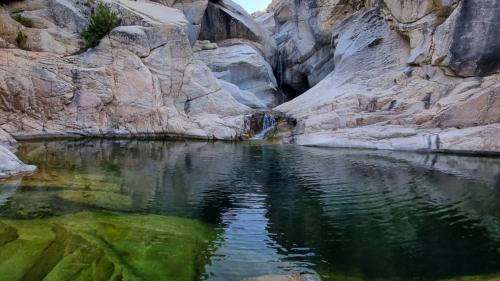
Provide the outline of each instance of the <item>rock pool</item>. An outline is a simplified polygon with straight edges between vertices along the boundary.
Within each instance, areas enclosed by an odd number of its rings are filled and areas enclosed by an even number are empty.
[[[329,149],[250,143],[223,143],[101,140],[24,142],[17,153],[22,161],[39,166],[34,174],[0,182],[0,280],[136,280],[195,281],[286,280],[282,277],[306,274],[328,280],[497,280],[500,272],[500,158],[380,151]]]

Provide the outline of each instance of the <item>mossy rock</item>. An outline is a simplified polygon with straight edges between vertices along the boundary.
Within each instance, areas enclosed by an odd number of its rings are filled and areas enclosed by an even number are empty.
[[[187,219],[152,215],[123,216],[86,212],[76,214],[48,219],[22,220],[10,220],[0,219],[0,276],[5,280],[15,281],[44,280],[50,281],[73,280],[161,280],[190,281],[199,279],[207,259],[207,248],[216,235],[211,227],[196,221]]]

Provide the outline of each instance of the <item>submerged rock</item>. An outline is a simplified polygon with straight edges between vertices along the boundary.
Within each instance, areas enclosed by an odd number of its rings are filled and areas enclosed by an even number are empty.
[[[71,215],[46,219],[24,220],[0,219],[0,276],[6,280],[135,280],[189,281],[198,279],[205,261],[204,253],[208,248],[208,244],[216,235],[210,227],[196,221],[187,219],[149,215],[109,215],[97,213],[84,212]]]

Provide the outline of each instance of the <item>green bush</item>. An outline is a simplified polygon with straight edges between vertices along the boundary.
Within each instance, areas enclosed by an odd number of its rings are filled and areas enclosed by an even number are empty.
[[[97,7],[92,13],[88,24],[84,31],[80,35],[86,40],[86,44],[88,48],[94,47],[98,45],[101,39],[111,31],[115,27],[119,25],[121,21],[117,14],[106,7],[101,3]]]
[[[17,13],[13,15],[13,19],[15,20],[24,26],[30,28],[34,26],[34,24],[32,20],[23,16],[21,13]]]
[[[16,38],[15,40],[18,47],[22,49],[26,49],[27,45],[27,41],[28,37],[23,32],[19,31],[17,34]]]

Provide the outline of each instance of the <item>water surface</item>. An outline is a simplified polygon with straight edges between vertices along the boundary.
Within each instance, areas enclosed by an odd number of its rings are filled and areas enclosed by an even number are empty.
[[[500,271],[500,159],[494,158],[374,151],[312,148],[251,143],[227,143],[89,140],[24,143],[18,154],[22,160],[40,166],[36,174],[0,182],[0,275],[2,280],[182,280],[238,281],[253,277],[269,275],[315,274],[326,280],[480,280],[494,279]]]

